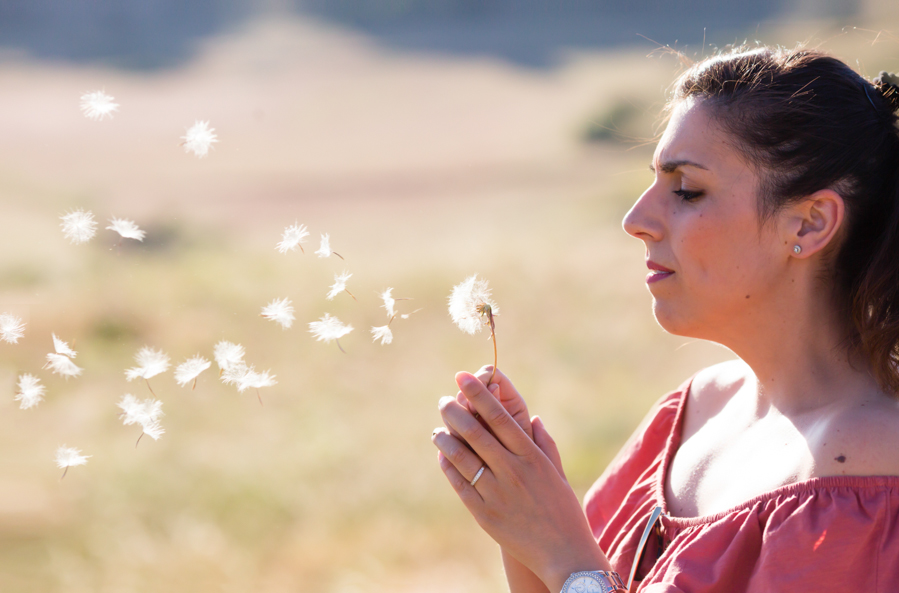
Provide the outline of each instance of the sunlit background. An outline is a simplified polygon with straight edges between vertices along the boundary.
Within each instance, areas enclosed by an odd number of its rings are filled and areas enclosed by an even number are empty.
[[[0,343],[0,592],[9,593],[303,592],[494,592],[505,590],[497,547],[470,518],[440,473],[429,434],[439,423],[436,400],[455,391],[453,373],[493,362],[487,336],[467,336],[452,325],[444,306],[451,287],[476,272],[489,280],[502,313],[498,321],[499,362],[558,440],[572,485],[581,496],[657,398],[701,367],[730,356],[717,346],[665,335],[652,320],[641,244],[622,233],[620,219],[651,179],[648,166],[667,89],[682,65],[667,46],[694,60],[735,42],[806,43],[832,51],[868,76],[899,68],[899,7],[891,0],[640,1],[434,0],[203,0],[86,1],[15,0],[0,2],[0,311],[20,315],[28,325],[19,344]],[[124,372],[143,345],[163,349],[176,365],[197,352],[211,359],[213,345],[222,338],[245,345],[248,362],[277,375],[277,386],[243,394],[220,382],[215,366],[201,375],[195,389],[176,385],[171,371],[150,381],[163,406],[165,435],[134,444],[141,429],[121,424],[115,404],[126,393],[150,398],[146,383],[127,383]],[[41,368],[52,347],[51,332],[74,345],[84,375],[66,381]],[[90,209],[102,224],[92,242],[74,246],[61,235],[59,216],[78,208]],[[208,121],[220,139],[204,160],[184,152],[180,138],[196,120]],[[82,93],[105,89],[122,107],[110,120],[88,121],[78,107]],[[400,298],[392,345],[372,343],[370,328],[388,321],[377,294],[389,286]],[[356,328],[337,345],[316,342],[306,326],[328,312]],[[19,374],[35,373],[47,387],[46,402],[25,411],[13,400]],[[298,321],[287,330],[259,316],[262,306],[281,296],[293,300]],[[286,225],[305,223],[313,234],[303,253],[275,250]],[[112,216],[132,219],[149,233],[141,244],[102,230]],[[61,444],[79,448],[91,459],[61,478],[53,457]],[[335,274],[347,270],[353,295],[324,298]],[[314,256],[322,232],[345,260]]]

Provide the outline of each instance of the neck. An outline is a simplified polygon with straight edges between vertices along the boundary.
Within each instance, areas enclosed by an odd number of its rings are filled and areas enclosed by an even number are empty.
[[[848,347],[846,326],[838,309],[813,277],[807,284],[807,291],[800,287],[788,294],[773,298],[732,331],[721,342],[741,358],[751,369],[756,378],[759,408],[775,407],[785,414],[799,414],[834,406],[844,406],[883,394],[864,361],[853,355]]]

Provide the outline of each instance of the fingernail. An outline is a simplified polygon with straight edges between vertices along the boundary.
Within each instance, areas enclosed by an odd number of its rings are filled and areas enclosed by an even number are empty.
[[[455,398],[451,396],[445,396],[440,398],[438,405],[439,409],[442,409],[451,402],[455,401]]]
[[[460,388],[465,389],[465,388],[472,389],[479,382],[476,378],[470,375],[466,374],[461,377],[460,382]]]
[[[499,384],[493,383],[488,386],[488,390],[495,396],[499,388]]]

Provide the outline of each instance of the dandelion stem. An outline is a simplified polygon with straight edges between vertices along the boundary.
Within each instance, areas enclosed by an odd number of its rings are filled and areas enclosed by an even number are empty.
[[[354,301],[358,302],[358,301],[354,295],[347,289],[346,288],[344,289],[354,300]]]
[[[148,379],[145,379],[146,385],[147,383],[148,388],[153,396],[156,397],[156,395],[149,383]]]
[[[264,407],[263,402],[261,398],[261,395],[258,388],[256,389],[257,395],[257,397],[259,401],[260,405]]]
[[[195,390],[196,386],[197,386],[197,382],[198,378],[196,377],[195,377],[193,382],[192,391]]]
[[[340,340],[335,338],[335,342],[336,342],[340,351],[346,354],[345,350],[342,347],[339,342],[339,341]]]
[[[66,466],[64,472],[61,477],[60,480],[64,479],[67,473],[69,466]]]
[[[486,311],[491,331],[491,338],[493,342],[494,352],[494,363],[492,372],[490,378],[487,383],[488,388],[492,381],[496,373],[498,359],[496,338],[495,331],[495,324],[492,312],[492,310],[488,308]]]
[[[136,449],[141,439],[144,434],[144,432],[141,432],[141,433],[137,440],[135,444],[135,447]]]
[[[345,261],[345,259],[339,253],[331,251],[333,252],[330,252],[334,255],[335,255],[340,258],[340,259]]]

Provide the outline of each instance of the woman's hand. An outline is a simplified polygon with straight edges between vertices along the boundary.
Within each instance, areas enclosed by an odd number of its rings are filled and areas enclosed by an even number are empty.
[[[575,495],[555,465],[559,457],[554,443],[538,420],[533,440],[479,379],[468,373],[458,373],[455,380],[470,407],[463,406],[455,398],[447,397],[440,400],[440,411],[448,430],[438,428],[431,438],[439,450],[440,465],[455,490],[481,527],[508,552],[537,575],[552,591],[559,591],[570,573],[582,570],[609,570],[608,562],[597,546]],[[470,483],[482,466],[487,466],[474,487]],[[489,430],[469,411],[472,407]]]
[[[508,378],[498,369],[494,374],[492,365],[486,365],[474,374],[485,386],[493,374],[493,380],[489,384],[488,389],[530,438],[534,438],[533,430],[527,406],[523,398]],[[473,415],[477,412],[460,389],[456,396],[457,401],[468,409]]]

